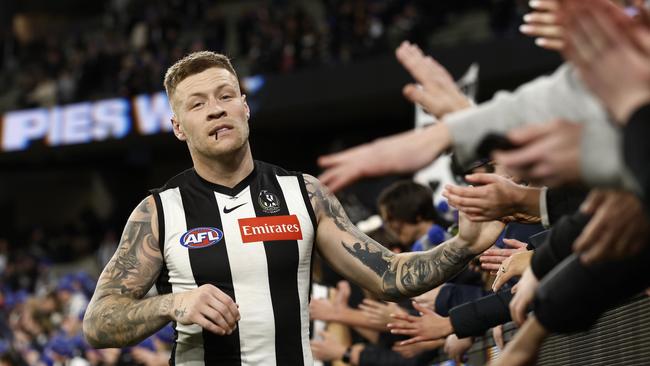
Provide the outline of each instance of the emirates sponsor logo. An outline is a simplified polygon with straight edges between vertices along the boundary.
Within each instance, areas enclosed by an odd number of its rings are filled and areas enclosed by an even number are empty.
[[[265,241],[294,240],[302,240],[302,233],[300,223],[296,215],[284,215],[280,216],[272,216],[264,217],[244,218],[238,220],[241,235],[243,243],[247,243]]]

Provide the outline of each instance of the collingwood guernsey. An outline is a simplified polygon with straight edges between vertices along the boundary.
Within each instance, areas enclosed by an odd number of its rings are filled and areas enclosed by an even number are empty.
[[[316,222],[313,210],[308,198],[302,174],[288,171],[256,160],[252,173],[233,188],[213,184],[201,178],[194,169],[189,169],[173,178],[163,187],[153,192],[159,218],[160,246],[164,264],[156,284],[160,294],[188,291],[204,284],[212,284],[228,295],[238,304],[241,317],[236,330],[230,335],[220,336],[203,329],[199,326],[175,324],[176,340],[171,357],[171,365],[313,365],[309,341],[309,297],[311,274],[311,260]]]

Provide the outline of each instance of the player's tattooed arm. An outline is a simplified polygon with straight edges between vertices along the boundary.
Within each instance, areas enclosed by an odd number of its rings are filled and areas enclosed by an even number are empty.
[[[170,320],[173,303],[171,294],[151,297],[142,299],[154,283],[162,267],[162,257],[158,242],[158,225],[155,204],[152,197],[148,197],[139,204],[128,220],[116,252],[100,276],[97,287],[84,316],[83,329],[85,337],[93,347],[120,347],[136,344],[167,324]]]
[[[395,254],[363,233],[351,223],[337,199],[315,178],[305,174],[304,178],[308,194],[318,220],[318,227],[316,235],[316,244],[320,253],[337,271],[363,287],[388,300],[395,300],[406,297],[411,297],[427,291],[443,283],[462,270],[477,253],[487,248],[485,243],[492,238],[485,238],[477,244],[476,235],[470,238],[455,237],[428,251],[422,252]],[[493,231],[500,231],[503,225],[497,224],[497,230],[490,230],[489,236],[494,236]]]

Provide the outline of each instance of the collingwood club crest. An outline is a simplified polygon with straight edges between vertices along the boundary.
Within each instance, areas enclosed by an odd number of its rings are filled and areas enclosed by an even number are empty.
[[[274,194],[266,190],[262,190],[258,197],[258,203],[264,212],[269,213],[277,213],[280,209],[280,201],[278,197]]]

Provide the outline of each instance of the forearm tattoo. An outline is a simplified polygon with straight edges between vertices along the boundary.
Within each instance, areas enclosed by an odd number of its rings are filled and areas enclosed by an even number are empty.
[[[339,230],[347,232],[354,236],[356,241],[349,242],[341,241],[341,245],[353,256],[378,276],[381,282],[381,291],[384,298],[392,300],[415,296],[436,287],[448,280],[462,270],[475,255],[469,249],[466,244],[459,240],[452,239],[426,252],[407,253],[396,255],[380,244],[368,237],[349,221],[342,207],[336,198],[324,189],[316,179],[311,177],[304,177],[310,200],[316,212],[333,220]]]
[[[152,229],[152,210],[150,200],[144,200],[136,209],[126,225],[117,251],[100,276],[96,290],[86,312],[84,320],[84,333],[91,344],[96,347],[121,347],[138,343],[165,325],[170,319],[163,314],[169,314],[172,306],[171,294],[142,299],[155,282],[162,264],[162,256]]]

